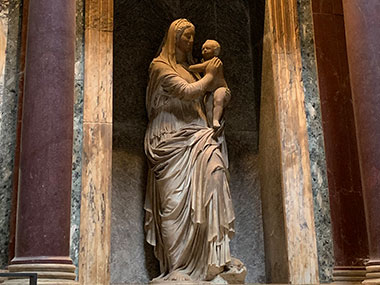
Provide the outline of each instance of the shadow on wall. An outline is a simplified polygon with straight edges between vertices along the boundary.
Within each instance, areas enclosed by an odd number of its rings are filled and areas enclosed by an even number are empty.
[[[242,260],[248,268],[247,282],[265,282],[263,235],[261,211],[261,203],[257,166],[259,97],[261,85],[261,56],[264,15],[264,1],[222,0],[199,1],[195,0],[178,1],[164,0],[159,1],[115,0],[114,11],[114,85],[113,176],[112,205],[111,260],[111,283],[145,283],[159,275],[159,268],[151,247],[145,241],[143,228],[144,214],[143,208],[145,196],[147,166],[143,146],[143,142],[147,121],[145,106],[145,91],[148,80],[148,66],[155,56],[167,29],[173,20],[181,17],[188,18],[196,26],[196,32],[193,55],[200,59],[200,47],[206,39],[216,39],[221,43],[222,49],[221,59],[223,59],[226,79],[232,91],[232,100],[226,112],[226,137],[229,149],[231,180],[231,193],[234,202],[236,215],[236,235],[231,245],[232,254]]]

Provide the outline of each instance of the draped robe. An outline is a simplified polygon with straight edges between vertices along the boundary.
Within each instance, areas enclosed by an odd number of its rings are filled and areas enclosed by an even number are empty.
[[[147,242],[155,247],[155,254],[160,262],[161,277],[176,271],[185,273],[195,280],[205,280],[207,273],[208,265],[223,266],[231,260],[229,245],[229,241],[234,232],[233,222],[235,218],[232,205],[228,181],[228,160],[225,141],[223,135],[214,138],[214,130],[208,126],[201,102],[202,96],[193,100],[185,100],[190,94],[204,94],[204,86],[194,78],[188,82],[180,76],[166,62],[155,60],[150,67],[150,81],[147,92],[147,107],[150,119],[145,138],[145,151],[148,158],[149,167],[147,191],[145,204],[146,216],[145,228]]]
[[[218,134],[208,126],[202,103],[206,88],[205,79],[191,73],[183,66],[176,62],[176,40],[190,23],[184,19],[178,19],[172,23],[159,56],[153,60],[149,69],[149,80],[146,100],[149,122],[145,137],[145,150],[148,160],[148,180],[145,206],[146,216],[145,221],[146,241],[154,247],[155,255],[160,263],[161,274],[158,278],[168,279],[172,273],[179,272],[189,275],[193,280],[207,280],[209,266],[222,267],[231,261],[229,242],[234,233],[234,215],[228,181],[228,157],[223,133]],[[188,64],[192,61],[191,54],[188,54]]]

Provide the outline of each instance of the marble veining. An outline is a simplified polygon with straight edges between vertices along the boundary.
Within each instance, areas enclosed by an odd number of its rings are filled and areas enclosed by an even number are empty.
[[[4,75],[1,79],[0,90],[0,109],[1,113],[0,118],[0,269],[8,264],[8,255],[9,233],[12,189],[12,185],[14,161],[14,154],[16,138],[18,83],[19,76],[18,63],[19,48],[21,28],[20,14],[22,9],[22,0],[16,0],[14,1],[1,1],[0,5],[1,9],[0,15],[2,24],[7,23],[8,33],[5,29],[0,32],[6,33],[6,46]]]
[[[113,65],[112,56],[112,30],[103,30],[103,26],[91,25],[104,17],[107,21],[113,18],[113,0],[100,0],[98,1],[86,1],[85,10],[85,37],[84,41],[85,51],[84,69],[85,75],[83,97],[83,152],[80,222],[80,237],[81,243],[79,249],[79,281],[84,284],[110,284],[110,272],[109,263],[110,259],[111,205],[112,153],[112,78],[113,74],[112,69]]]
[[[305,105],[308,133],[309,144],[310,162],[312,181],[312,187],[314,207],[314,215],[316,231],[319,269],[319,277],[321,282],[327,283],[332,281],[332,270],[334,261],[333,250],[330,211],[326,165],[324,147],[320,101],[317,79],[316,62],[314,46],[313,25],[311,4],[311,0],[297,0],[298,7],[301,44],[302,66],[302,77],[305,95]]]
[[[82,179],[82,154],[83,132],[83,97],[84,47],[84,0],[76,0],[76,39],[75,62],[75,82],[74,105],[74,111],[73,132],[74,136],[73,141],[72,176],[72,186],[71,209],[70,254],[77,271],[78,269],[79,247],[80,206]]]
[[[306,119],[304,104],[304,95],[302,81],[302,67],[298,29],[292,29],[298,25],[298,15],[295,11],[285,18],[281,16],[297,8],[297,0],[267,0],[264,42],[262,107],[261,105],[260,152],[261,176],[265,228],[268,282],[304,284],[318,283],[318,266],[316,240],[313,213],[312,192]],[[286,261],[277,262],[285,256]],[[281,229],[283,223],[285,230]],[[283,200],[278,199],[279,195]]]
[[[11,169],[7,168],[4,161],[3,156],[4,149],[2,143],[3,131],[2,129],[4,124],[3,117],[3,110],[2,110],[4,98],[5,89],[4,82],[5,63],[6,57],[6,49],[8,29],[8,8],[9,2],[0,2],[0,111],[1,109],[0,116],[1,142],[0,141],[1,148],[0,173],[1,171],[0,178],[1,187],[0,198],[0,229],[0,268],[2,268],[6,265],[7,257],[7,242],[9,223],[9,208],[7,204],[10,202],[10,188],[3,184],[10,180],[11,174]]]

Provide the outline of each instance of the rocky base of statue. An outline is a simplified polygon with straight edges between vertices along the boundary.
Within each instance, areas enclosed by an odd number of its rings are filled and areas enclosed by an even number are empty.
[[[201,281],[193,280],[187,275],[179,273],[175,273],[167,276],[163,278],[157,278],[152,280],[149,284],[165,284],[176,285],[185,284],[189,285],[214,284],[244,284],[247,270],[243,263],[237,258],[232,258],[231,262],[221,270],[220,267],[210,266],[208,270],[208,274],[207,279],[211,281]]]

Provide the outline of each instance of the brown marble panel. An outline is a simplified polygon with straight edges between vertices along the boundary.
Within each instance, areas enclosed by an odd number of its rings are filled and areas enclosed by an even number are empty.
[[[380,122],[380,86],[378,83],[380,76],[380,4],[376,1],[371,1],[363,0],[351,1],[343,0],[343,3],[347,41],[347,50],[350,72],[351,86],[353,101],[360,167],[361,173],[369,246],[369,253],[370,261],[366,264],[367,272],[365,282],[369,283],[380,284],[380,221],[379,217],[380,213],[379,207],[380,201]]]
[[[265,254],[267,282],[287,282],[289,274],[289,269],[286,265],[288,259],[286,245],[285,222],[283,218],[283,196],[279,195],[279,191],[282,187],[281,164],[281,152],[278,146],[280,140],[280,136],[278,128],[272,126],[278,123],[276,109],[275,92],[273,78],[271,40],[269,26],[269,19],[266,17],[264,30],[263,69],[263,79],[267,79],[262,81],[262,91],[260,111],[259,159],[261,192],[264,230],[265,244]]]
[[[313,13],[322,13],[329,14],[333,13],[333,1],[336,1],[334,0],[312,0],[312,7]]]
[[[343,11],[342,0],[332,0],[333,8],[333,14],[339,15],[343,15]]]
[[[301,58],[299,38],[297,31],[297,1],[292,0],[280,1],[273,0],[267,1],[266,22],[264,37],[264,54],[270,57],[263,60],[263,82],[268,81],[270,85],[267,90],[263,84],[262,96],[273,96],[274,104],[269,103],[265,109],[261,111],[261,117],[275,117],[267,126],[260,123],[260,137],[276,139],[272,144],[268,144],[260,138],[260,145],[261,177],[269,176],[263,180],[269,183],[262,184],[263,202],[263,208],[268,207],[277,211],[270,213],[283,220],[285,231],[279,235],[279,244],[271,243],[273,254],[278,248],[282,254],[284,245],[280,243],[285,241],[286,255],[286,262],[279,264],[276,257],[266,263],[271,267],[266,271],[274,274],[268,277],[268,282],[287,282],[296,284],[305,283],[318,283],[318,267],[311,185],[310,168],[303,89],[301,77]],[[275,223],[269,223],[264,217],[265,236],[267,240],[274,238],[269,233]],[[264,194],[267,191],[274,191],[274,197],[282,195],[282,209],[278,207],[279,199],[273,199]],[[271,165],[277,158],[282,168],[277,168],[275,164]],[[280,179],[276,182],[267,181],[275,178]],[[271,151],[267,149],[270,145],[275,148]],[[268,189],[272,184],[276,189]],[[272,134],[267,131],[272,128]],[[277,275],[277,271],[282,273]]]
[[[5,16],[4,18],[0,18],[0,80],[3,81],[4,79],[4,74],[6,54],[6,50],[7,34],[8,30],[7,19]],[[1,88],[3,88],[2,83],[1,84]]]
[[[112,122],[112,50],[113,46],[112,41],[112,32],[102,31],[90,28],[85,30],[85,78],[84,87],[85,91],[84,118],[83,117],[84,122],[91,122],[108,123]],[[86,94],[91,94],[91,96],[86,96]]]
[[[345,40],[344,19],[343,21],[341,0],[333,0],[333,10],[329,10],[328,13],[320,13],[320,10],[313,10],[313,15],[318,74],[324,134],[330,201],[334,243],[335,269],[352,270],[351,266],[363,266],[363,261],[368,255],[368,248],[363,203],[354,119]],[[314,0],[312,4],[325,2],[320,0]]]
[[[83,154],[81,209],[80,228],[79,275],[79,283],[84,284],[110,284],[110,274],[109,267],[110,257],[111,185],[112,151],[112,66],[113,36],[112,32],[113,24],[113,0],[86,0],[85,5],[85,72],[84,77]]]
[[[110,227],[111,215],[110,211],[111,177],[112,143],[112,125],[105,123],[101,124],[95,123],[84,123],[83,128],[84,137],[83,146],[83,155],[82,186],[80,236],[79,280],[81,284],[109,284],[109,279],[110,239]]]
[[[330,14],[328,15],[334,14],[339,15],[343,15],[343,13],[342,0],[312,0],[312,9],[314,14]]]
[[[113,32],[113,8],[114,0],[85,0],[86,5],[85,22],[85,29],[94,29],[98,31]]]

